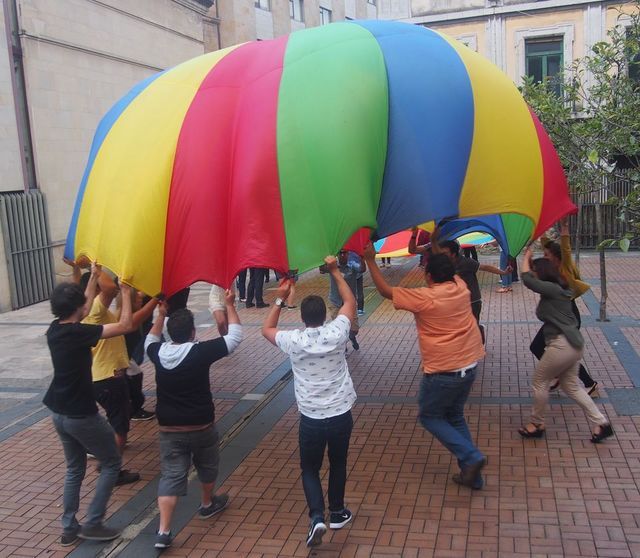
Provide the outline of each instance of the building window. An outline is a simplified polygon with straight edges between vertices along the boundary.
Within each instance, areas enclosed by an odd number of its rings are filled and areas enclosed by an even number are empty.
[[[290,16],[291,19],[302,22],[304,21],[303,12],[303,0],[289,0]]]
[[[562,80],[563,58],[564,46],[562,37],[545,37],[547,38],[527,39],[525,42],[525,55],[526,75],[531,78],[537,83],[545,81],[550,81],[551,87],[559,96],[562,90]]]
[[[258,8],[268,11],[270,11],[271,7],[270,4],[270,0],[255,0],[255,7]]]
[[[332,14],[331,10],[328,9],[323,7],[320,7],[320,23],[321,25],[325,25],[331,23]]]
[[[630,48],[627,54],[628,66],[628,74],[630,79],[640,84],[640,52],[634,49],[633,52]],[[635,41],[632,32],[632,28],[627,28],[626,33],[626,39],[630,42],[634,41],[636,45],[637,45],[637,41]]]

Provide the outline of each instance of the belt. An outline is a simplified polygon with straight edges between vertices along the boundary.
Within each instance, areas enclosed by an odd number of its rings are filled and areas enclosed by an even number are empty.
[[[84,419],[90,417],[94,415],[63,415],[67,418],[74,419]]]
[[[438,375],[444,375],[453,377],[457,377],[464,378],[467,374],[475,370],[476,366],[472,366],[474,367],[471,367],[460,370],[453,372],[443,372],[435,373]]]

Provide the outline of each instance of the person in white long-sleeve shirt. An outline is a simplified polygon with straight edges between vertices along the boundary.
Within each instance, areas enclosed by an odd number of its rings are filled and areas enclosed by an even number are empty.
[[[158,505],[160,512],[160,523],[155,547],[161,549],[169,547],[172,541],[170,526],[173,513],[179,496],[186,496],[189,470],[192,460],[202,486],[201,504],[198,513],[201,518],[207,518],[221,511],[227,506],[229,499],[227,494],[214,495],[219,461],[219,439],[215,424],[215,412],[211,391],[209,372],[211,364],[233,352],[242,340],[242,328],[234,305],[235,293],[227,291],[225,297],[226,312],[229,322],[227,334],[216,339],[200,342],[195,339],[195,327],[193,315],[187,308],[174,311],[167,321],[167,329],[172,341],[161,343],[161,335],[166,315],[166,304],[161,305],[153,325],[145,341],[145,350],[156,369],[157,398],[156,415],[159,423],[161,476],[158,489]]]

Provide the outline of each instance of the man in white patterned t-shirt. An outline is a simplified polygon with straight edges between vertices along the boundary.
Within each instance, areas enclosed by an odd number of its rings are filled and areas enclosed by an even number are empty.
[[[301,302],[301,316],[306,327],[302,330],[283,331],[277,329],[280,310],[285,303],[291,287],[291,280],[286,278],[281,281],[276,300],[263,325],[262,332],[265,338],[289,355],[294,376],[295,397],[301,416],[299,434],[303,486],[308,505],[311,523],[306,546],[319,546],[327,529],[324,516],[325,504],[319,473],[327,445],[330,467],[328,494],[331,529],[340,529],[352,519],[352,514],[344,505],[347,456],[353,421],[351,412],[356,396],[345,356],[349,334],[356,310],[356,300],[350,288],[339,271],[336,258],[329,255],[325,260],[329,272],[336,281],[343,304],[336,318],[325,325],[327,308],[323,299],[315,295],[308,296]]]

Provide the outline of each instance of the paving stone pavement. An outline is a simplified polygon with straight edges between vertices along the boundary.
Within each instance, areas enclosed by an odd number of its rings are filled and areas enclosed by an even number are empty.
[[[362,349],[347,356],[357,393],[346,497],[355,519],[342,530],[328,532],[321,547],[310,551],[304,544],[308,523],[299,470],[296,409],[287,359],[259,335],[265,310],[240,310],[247,337],[236,353],[211,368],[218,428],[222,434],[221,489],[232,494],[229,509],[205,522],[195,517],[199,497],[195,485],[179,504],[174,524],[175,544],[162,556],[256,556],[382,556],[421,557],[640,556],[640,356],[640,259],[637,254],[608,256],[610,323],[597,322],[598,258],[583,254],[580,268],[594,290],[580,301],[586,341],[585,364],[600,385],[600,404],[615,425],[616,437],[597,447],[589,443],[589,427],[581,409],[557,394],[552,396],[545,439],[523,441],[515,430],[526,420],[530,409],[530,382],[534,361],[527,348],[539,325],[534,315],[535,295],[516,283],[512,294],[496,294],[496,276],[480,273],[484,301],[483,320],[487,327],[487,356],[481,366],[466,410],[472,434],[489,459],[484,490],[472,492],[449,481],[456,466],[447,451],[417,424],[415,399],[420,378],[420,366],[414,322],[408,313],[397,312],[366,283],[367,314],[359,336]],[[133,423],[125,459],[126,467],[141,471],[141,482],[115,489],[108,511],[110,523],[125,528],[123,538],[108,546],[86,542],[70,548],[58,546],[64,464],[62,449],[41,400],[52,371],[43,335],[50,318],[48,305],[44,303],[0,316],[0,556],[156,556],[152,546],[157,520],[154,495],[159,473],[156,422]],[[200,283],[193,288],[189,306],[196,312],[199,339],[216,336],[206,309],[208,287]],[[391,283],[417,287],[423,281],[414,259],[396,259],[392,268],[384,270]],[[327,294],[327,277],[311,271],[298,282],[298,299],[310,293]],[[95,488],[96,474],[91,461],[82,492],[81,516]],[[149,366],[144,365],[148,408],[154,405],[154,380]],[[281,326],[298,325],[298,310],[283,311]],[[497,263],[495,256],[480,256],[487,263]]]

